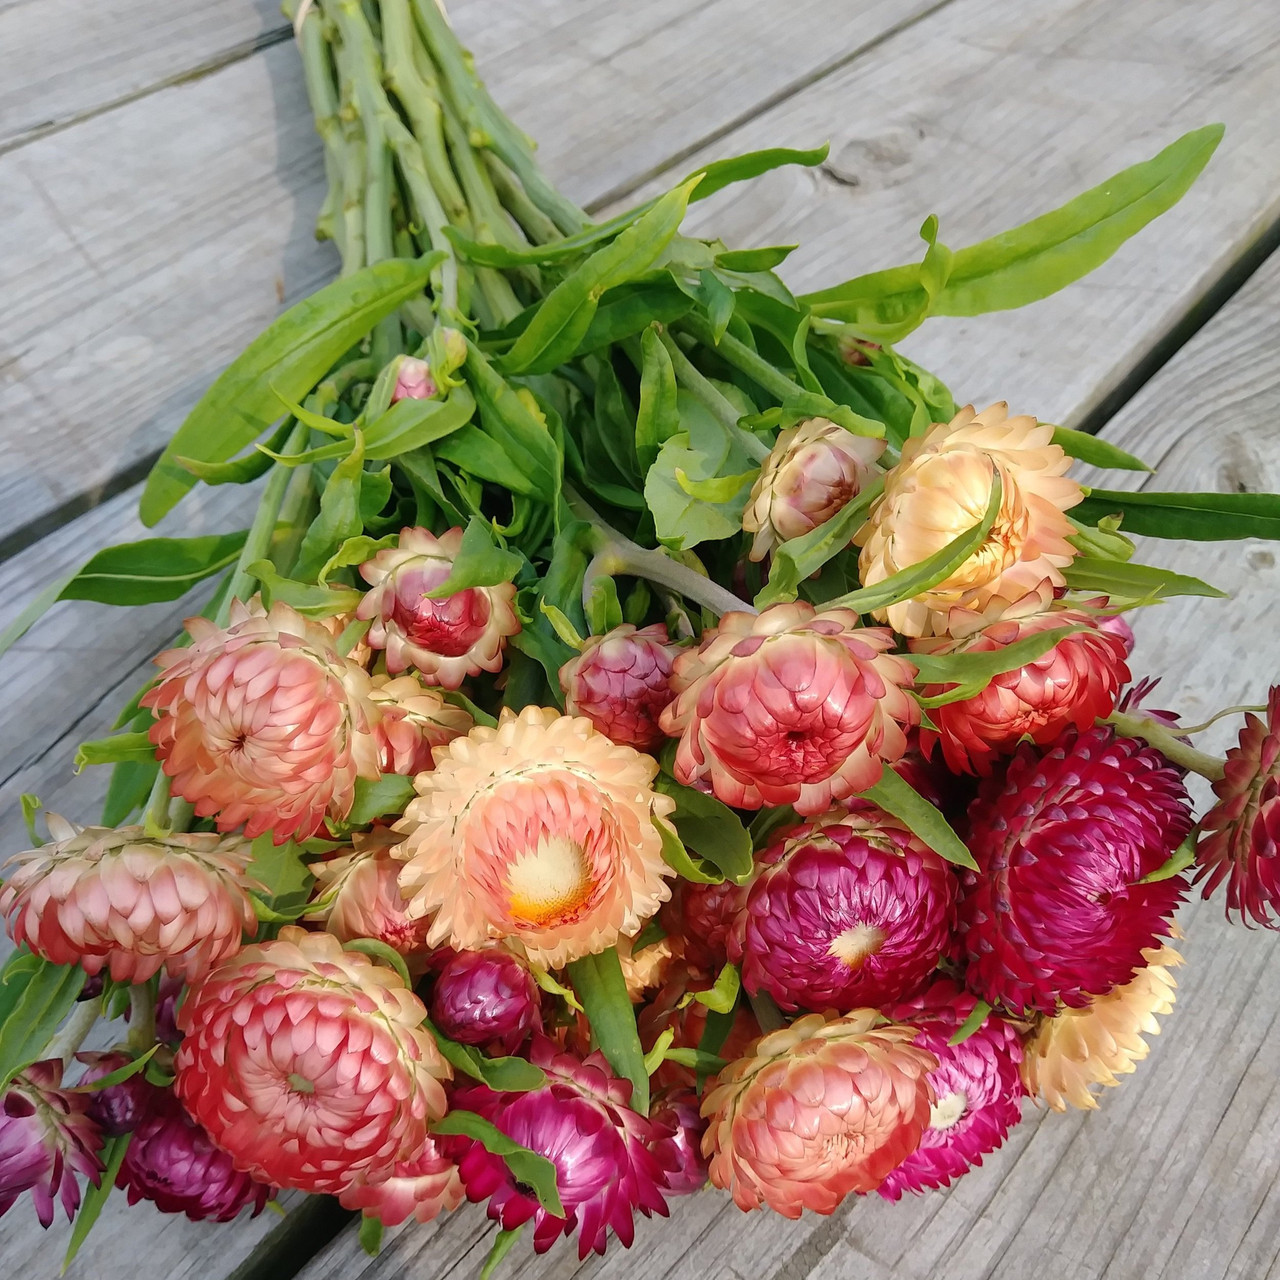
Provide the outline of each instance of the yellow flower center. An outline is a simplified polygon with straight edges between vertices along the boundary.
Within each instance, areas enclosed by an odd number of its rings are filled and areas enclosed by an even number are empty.
[[[930,1106],[930,1127],[936,1130],[947,1130],[957,1124],[967,1111],[967,1095],[962,1091],[956,1091],[943,1096]]]
[[[594,886],[584,851],[579,844],[563,836],[544,837],[533,850],[522,854],[510,867],[506,880],[510,911],[513,916],[538,926],[559,924],[573,917],[589,900]]]
[[[847,929],[833,938],[828,948],[828,953],[843,962],[852,969],[860,967],[866,959],[877,952],[883,944],[885,936],[883,931],[876,926],[860,923]]]

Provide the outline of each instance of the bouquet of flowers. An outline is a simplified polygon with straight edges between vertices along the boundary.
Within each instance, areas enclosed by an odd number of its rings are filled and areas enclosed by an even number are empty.
[[[1078,278],[1181,196],[1210,157],[1222,130],[1206,127],[1033,223],[955,252],[926,221],[922,260],[796,298],[775,273],[791,247],[735,248],[680,233],[688,204],[779,165],[820,163],[825,151],[763,151],[703,166],[669,192],[597,223],[558,193],[482,86],[434,0],[316,0],[296,13],[296,31],[331,183],[318,228],[342,253],[341,277],[280,317],[211,386],[150,473],[140,511],[152,525],[197,485],[261,484],[248,530],[111,547],[45,594],[8,638],[57,597],[136,605],[219,581],[107,738],[82,745],[79,763],[114,768],[101,826],[47,815],[48,840],[10,859],[0,909],[15,948],[0,978],[0,1213],[28,1189],[46,1226],[60,1199],[80,1244],[113,1185],[166,1211],[225,1222],[287,1187],[330,1195],[364,1216],[364,1235],[480,1200],[501,1226],[495,1258],[530,1220],[536,1250],[575,1234],[582,1257],[708,1181],[745,1209],[830,1213],[850,1193],[893,1197],[947,1185],[1000,1145],[1028,1099],[1081,1108],[1135,1065],[1174,999],[1174,912],[1194,882],[1253,923],[1280,914],[1280,698],[1252,710],[1227,761],[1208,756],[1130,673],[1127,611],[1213,586],[1133,559],[1132,534],[1201,539],[1280,536],[1280,496],[1088,490],[1068,474],[1072,461],[1132,470],[1144,464],[1106,442],[992,405],[977,413],[892,346],[932,314],[969,315],[1032,302]],[[1193,770],[1212,780],[1217,803],[1197,823],[1184,779]]]

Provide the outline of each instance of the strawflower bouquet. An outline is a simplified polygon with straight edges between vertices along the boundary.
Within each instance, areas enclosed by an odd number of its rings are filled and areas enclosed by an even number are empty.
[[[1200,539],[1280,536],[1280,497],[1088,490],[1068,474],[1073,461],[1132,470],[1144,464],[1106,442],[992,405],[976,412],[892,346],[932,314],[971,315],[1034,301],[1078,278],[1181,196],[1210,157],[1222,130],[1206,127],[1033,223],[953,253],[926,222],[922,260],[796,298],[775,273],[789,247],[737,248],[680,233],[688,204],[779,165],[820,163],[825,151],[764,151],[703,166],[667,193],[597,223],[557,192],[485,90],[434,0],[317,0],[294,17],[331,186],[318,228],[342,253],[341,277],[277,319],[216,381],[162,454],[140,500],[152,525],[197,485],[261,484],[248,530],[111,547],[43,596],[129,605],[174,598],[200,577],[218,584],[104,739],[83,744],[80,763],[114,768],[100,826],[47,815],[47,838],[8,862],[0,909],[15,948],[0,978],[0,1213],[29,1189],[43,1224],[62,1202],[79,1247],[113,1185],[168,1212],[227,1222],[289,1187],[338,1198],[374,1250],[382,1228],[482,1201],[500,1225],[495,1260],[528,1223],[537,1251],[568,1235],[582,1257],[709,1182],[746,1210],[831,1213],[848,1195],[900,1196],[950,1184],[1001,1144],[1026,1102],[1087,1108],[1138,1061],[1174,1000],[1174,912],[1195,883],[1259,925],[1280,914],[1280,696],[1251,712],[1226,762],[1205,754],[1130,670],[1127,611],[1214,587],[1134,560],[1131,534]],[[1211,779],[1217,802],[1198,822],[1184,782],[1189,770]]]

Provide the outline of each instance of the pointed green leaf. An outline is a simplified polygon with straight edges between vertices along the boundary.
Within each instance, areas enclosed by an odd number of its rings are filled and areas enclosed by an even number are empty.
[[[77,966],[53,965],[21,948],[11,955],[0,973],[0,1095],[21,1070],[38,1060],[46,1045],[75,1004],[86,977],[85,971]]]
[[[977,867],[968,849],[940,812],[919,794],[891,768],[887,766],[883,769],[880,781],[861,795],[901,821],[924,843],[949,862],[973,869]]]
[[[656,331],[651,327],[645,330],[642,339],[642,361],[640,394],[636,430],[635,445],[641,473],[647,473],[663,444],[680,429],[675,375],[670,358]]]
[[[715,265],[725,270],[743,272],[769,271],[779,266],[799,245],[781,245],[753,249],[724,251],[715,256]]]
[[[1129,534],[1200,541],[1232,541],[1248,537],[1280,539],[1280,494],[1252,493],[1109,491],[1095,488],[1087,491],[1086,499],[1073,510],[1073,515],[1090,524],[1108,516],[1123,516],[1123,528]]]
[[[1155,471],[1140,459],[1099,436],[1065,427],[1054,426],[1053,443],[1061,447],[1068,456],[1100,468],[1149,472]]]
[[[620,1079],[631,1081],[633,1088],[630,1105],[641,1114],[647,1114],[649,1102],[649,1081],[632,1006],[616,947],[573,961],[567,967],[568,976],[582,1004],[591,1027],[593,1039]]]
[[[468,523],[448,577],[425,595],[430,599],[444,599],[459,592],[476,587],[488,587],[510,582],[520,570],[523,563],[520,556],[497,546],[491,530],[482,519],[475,517]]]
[[[921,706],[930,709],[976,696],[997,676],[1027,665],[1047,653],[1066,637],[1085,629],[1082,623],[1035,634],[991,652],[965,652],[935,655],[911,654],[908,659],[918,668],[918,684],[956,686],[936,695],[919,699]]]
[[[155,759],[155,749],[146,732],[131,732],[119,734],[106,738],[84,742],[78,748],[74,758],[74,764],[76,772],[88,766],[134,761],[147,762]]]
[[[394,970],[406,988],[412,990],[414,984],[403,956],[388,944],[378,939],[360,937],[350,940],[342,944],[344,950],[362,953]]]
[[[364,1214],[361,1219],[358,1236],[362,1250],[370,1257],[376,1257],[381,1253],[384,1231],[384,1226],[380,1219],[369,1214]]]
[[[753,866],[751,837],[733,810],[713,796],[678,782],[664,771],[654,781],[654,788],[676,800],[676,807],[671,819],[683,843],[722,872],[725,877],[741,882],[750,875]]]
[[[348,825],[355,827],[364,826],[381,817],[402,814],[406,805],[414,798],[415,792],[412,778],[396,774],[384,774],[375,781],[361,778],[357,779],[352,807],[345,820]]]
[[[565,1211],[558,1192],[556,1166],[552,1161],[515,1142],[490,1122],[475,1113],[455,1108],[430,1126],[433,1133],[468,1137],[480,1143],[486,1150],[504,1160],[513,1178],[530,1189],[544,1210],[556,1217],[565,1217]]]
[[[525,1059],[517,1057],[490,1057],[471,1046],[461,1044],[447,1037],[428,1020],[425,1024],[433,1036],[442,1054],[455,1069],[499,1092],[532,1092],[545,1086],[547,1081],[543,1070]]]
[[[1151,566],[1079,555],[1063,572],[1068,587],[1074,590],[1104,593],[1112,598],[1113,603],[1118,599],[1152,602],[1175,596],[1197,596],[1226,599],[1226,593],[1194,577]]]
[[[500,1229],[494,1237],[494,1241],[480,1273],[479,1280],[491,1280],[497,1269],[519,1239],[524,1229],[524,1224],[510,1229]]]
[[[62,1262],[61,1273],[65,1274],[100,1216],[114,1186],[132,1137],[131,1132],[106,1138],[99,1155],[104,1167],[98,1183],[89,1185],[75,1217],[68,1246]]]
[[[992,1011],[992,1006],[985,1001],[977,1000],[971,1012],[948,1040],[948,1045],[955,1046],[961,1044],[980,1029],[987,1017]]]
[[[281,602],[289,605],[305,617],[321,619],[348,612],[357,607],[363,598],[363,593],[353,588],[335,587],[302,582],[280,577],[269,560],[260,560],[247,566],[248,571],[260,584],[264,602],[268,608],[275,602]]]

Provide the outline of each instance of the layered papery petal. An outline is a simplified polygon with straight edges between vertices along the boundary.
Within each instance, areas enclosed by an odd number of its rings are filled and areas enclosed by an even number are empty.
[[[400,359],[391,398],[393,404],[403,399],[426,399],[434,397],[438,394],[438,389],[427,360],[409,356],[405,356]]]
[[[710,1121],[703,1143],[713,1185],[729,1190],[740,1209],[751,1210],[765,1205],[790,1218],[799,1218],[804,1209],[830,1215],[849,1194],[875,1191],[890,1173],[916,1150],[929,1123],[932,1093],[926,1077],[939,1063],[934,1055],[912,1043],[916,1029],[884,1023],[877,1011],[867,1009],[833,1020],[814,1013],[760,1039],[746,1055],[723,1070],[703,1100],[702,1113]]]
[[[1117,1077],[1135,1071],[1137,1062],[1145,1058],[1150,1048],[1142,1036],[1160,1033],[1159,1017],[1172,1011],[1177,983],[1170,970],[1183,962],[1178,952],[1168,945],[1143,949],[1144,964],[1128,982],[1092,1000],[1082,1008],[1068,1008],[1038,1021],[1026,1043],[1022,1071],[1027,1092],[1059,1112],[1068,1108],[1096,1109],[1098,1103],[1092,1087],[1118,1085]]]
[[[813,418],[781,431],[752,488],[743,516],[743,530],[754,535],[749,559],[759,562],[780,542],[802,536],[834,516],[879,473],[875,465],[885,448],[885,440],[857,436],[827,419]]]
[[[729,942],[729,958],[741,962],[743,983],[749,993],[768,993],[783,1009],[840,1010],[874,1006],[905,997],[929,976],[948,944],[955,916],[958,882],[950,866],[896,820],[870,807],[789,831],[760,856],[763,868],[754,880]]]
[[[1212,784],[1217,802],[1204,819],[1197,854],[1196,883],[1203,883],[1203,896],[1207,898],[1225,882],[1227,914],[1238,912],[1245,923],[1280,928],[1280,685],[1270,690],[1265,721],[1249,711],[1236,746],[1228,749],[1223,777]]]
[[[434,915],[428,941],[477,951],[492,940],[511,939],[522,945],[533,962],[554,967],[614,945],[620,933],[634,933],[669,895],[658,823],[674,809],[674,802],[651,789],[659,767],[653,758],[610,741],[584,718],[564,716],[553,710],[529,706],[518,715],[506,710],[496,728],[478,727],[438,751],[434,771],[417,775],[417,795],[395,828],[404,838],[395,855],[405,861],[400,880],[411,917]]]
[[[1017,1028],[990,1012],[977,1029],[956,1045],[949,1042],[976,1007],[976,998],[945,977],[939,979],[911,1000],[884,1010],[887,1017],[917,1028],[915,1043],[939,1059],[928,1079],[934,1095],[929,1122],[918,1149],[891,1173],[878,1190],[884,1198],[896,1200],[905,1192],[944,1186],[982,1162],[982,1156],[1001,1146],[1010,1128],[1019,1122],[1024,1091],[1019,1070],[1023,1055]]]
[[[586,716],[599,730],[614,741],[649,751],[662,742],[664,736],[658,722],[661,714],[674,696],[670,683],[673,661],[680,648],[670,642],[665,625],[659,623],[640,629],[627,624],[586,640],[579,654],[559,669],[559,682],[564,693],[567,714]]]
[[[378,717],[369,696],[369,676],[359,664],[338,654],[328,630],[278,601],[265,615],[259,607],[232,602],[230,627],[220,629],[202,619],[187,620],[192,645],[163,652],[156,660],[164,674],[140,701],[158,716],[149,733],[175,794],[190,802],[200,817],[213,817],[222,832],[242,826],[249,840],[270,830],[276,842],[310,837],[320,829],[326,814],[341,820],[350,809],[357,776],[373,778],[379,773],[371,730]]]
[[[535,1222],[534,1248],[543,1253],[559,1236],[577,1233],[580,1258],[594,1250],[603,1255],[610,1228],[625,1247],[634,1237],[634,1213],[666,1215],[665,1180],[668,1166],[674,1172],[675,1153],[656,1144],[663,1130],[630,1108],[631,1084],[615,1078],[600,1052],[581,1060],[558,1051],[549,1039],[536,1037],[529,1058],[547,1074],[547,1085],[530,1093],[497,1093],[480,1084],[454,1089],[453,1106],[482,1115],[514,1141],[546,1157],[556,1166],[557,1186],[565,1217],[552,1216],[513,1178],[505,1163],[468,1138],[448,1138],[442,1142],[446,1153],[455,1157],[470,1200],[488,1200],[488,1215],[508,1230],[531,1219]]]
[[[432,1221],[443,1212],[451,1211],[463,1201],[465,1194],[457,1166],[442,1150],[436,1139],[428,1136],[422,1148],[414,1158],[396,1163],[388,1177],[377,1171],[357,1180],[338,1198],[346,1209],[359,1210],[389,1226],[399,1225],[411,1218],[421,1223]]]
[[[342,947],[335,937],[286,925],[276,940],[250,946],[193,987],[178,1014],[184,1037],[176,1058],[177,1095],[218,1145],[230,1153],[237,1168],[265,1183],[339,1195],[359,1177],[414,1158],[426,1141],[428,1124],[443,1115],[447,1105],[442,1084],[452,1075],[425,1026],[426,1008],[393,971]]]
[[[946,634],[952,607],[981,611],[1013,603],[1034,592],[1046,605],[1065,581],[1061,571],[1078,553],[1067,540],[1074,530],[1064,513],[1084,497],[1080,485],[1065,475],[1071,461],[1052,440],[1053,427],[1028,416],[1009,417],[1007,405],[999,403],[977,413],[968,405],[948,424],[940,424],[904,443],[900,462],[887,474],[885,490],[854,540],[862,549],[859,565],[861,582],[868,587],[926,559],[982,521],[997,476],[1002,486],[1001,508],[985,541],[962,566],[933,588],[875,614],[908,637]]]
[[[78,963],[91,975],[107,969],[116,982],[143,983],[161,969],[188,982],[239,950],[244,932],[256,930],[256,917],[246,889],[251,847],[239,836],[176,833],[152,839],[142,827],[82,827],[62,823],[65,837],[14,857],[8,865],[14,868],[0,892],[0,907],[12,938],[56,965]]]
[[[384,650],[388,671],[397,675],[414,666],[425,683],[456,690],[468,676],[501,670],[505,640],[522,629],[514,608],[516,588],[512,583],[470,588],[436,599],[430,595],[447,581],[462,543],[463,529],[455,527],[438,538],[424,528],[407,528],[401,531],[397,547],[384,549],[359,569],[371,589],[360,603],[356,616],[373,622],[366,639],[376,649]]]
[[[394,678],[379,674],[372,679],[371,698],[380,713],[373,731],[378,751],[378,764],[381,772],[412,776],[433,766],[433,750],[470,731],[475,723],[468,712],[445,701],[437,690],[429,688],[411,674]]]
[[[88,1113],[105,1137],[115,1137],[134,1130],[150,1108],[158,1091],[139,1072],[116,1084],[91,1092]],[[86,1067],[76,1086],[82,1088],[127,1066],[135,1059],[129,1053],[113,1052],[85,1052],[75,1055]]]
[[[460,952],[446,964],[435,978],[430,1009],[434,1025],[451,1039],[502,1054],[514,1054],[532,1032],[542,1030],[538,988],[527,966],[505,949],[494,947],[478,952]]]
[[[709,787],[723,802],[742,809],[792,804],[800,814],[813,815],[878,782],[884,764],[900,757],[906,748],[906,730],[919,720],[919,707],[907,691],[916,671],[908,659],[886,652],[896,643],[888,630],[861,628],[857,614],[841,608],[819,612],[805,602],[774,605],[757,615],[731,611],[704,637],[698,649],[677,658],[671,682],[678,695],[660,718],[665,732],[680,739],[674,770],[681,783]]]
[[[675,884],[671,900],[660,911],[660,920],[669,937],[675,941],[674,948],[689,965],[709,976],[715,976],[728,960],[728,939],[746,900],[747,889],[729,880],[708,885],[679,879]]]
[[[1143,951],[1170,933],[1172,913],[1186,890],[1181,876],[1145,881],[1164,865],[1190,830],[1192,813],[1181,775],[1159,752],[1136,739],[1119,738],[1105,725],[1080,734],[1071,729],[1045,754],[1024,744],[1003,775],[988,780],[970,810],[970,848],[979,870],[966,872],[959,916],[959,941],[968,961],[966,985],[988,1002],[1015,1013],[1054,1013],[1061,1003],[1075,1008],[1123,983],[1143,964]]]
[[[1121,687],[1130,679],[1123,638],[1103,630],[1092,614],[1083,609],[1044,607],[1034,594],[1013,605],[998,621],[988,622],[985,616],[956,608],[948,616],[949,639],[914,640],[911,651],[936,655],[993,653],[1038,634],[1066,628],[1077,628],[1036,660],[995,676],[977,695],[930,709],[930,717],[937,730],[922,727],[919,741],[928,755],[939,742],[950,770],[988,776],[997,757],[1009,755],[1024,737],[1043,746],[1052,743],[1069,725],[1084,731],[1113,711]],[[949,685],[927,685],[922,692],[930,698],[944,692]]]
[[[650,1117],[656,1128],[662,1131],[656,1140],[664,1170],[664,1186],[669,1195],[691,1194],[702,1189],[707,1183],[707,1162],[701,1151],[702,1139],[706,1129],[706,1122],[700,1114],[700,1102],[696,1091],[688,1088],[668,1089],[654,1098],[650,1110]]]

